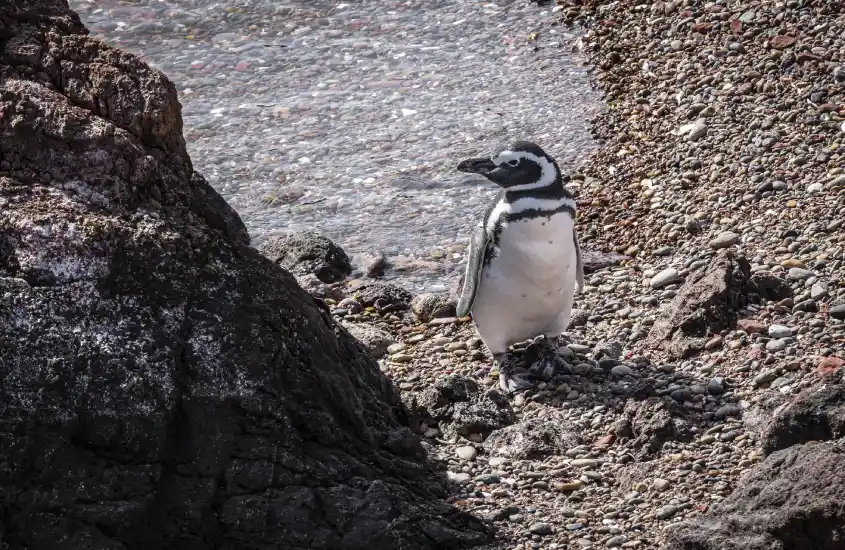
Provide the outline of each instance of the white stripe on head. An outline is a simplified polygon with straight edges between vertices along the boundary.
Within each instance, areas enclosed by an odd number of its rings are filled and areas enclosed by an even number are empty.
[[[539,157],[529,152],[504,150],[495,157],[491,159],[497,166],[515,160],[521,162],[526,159],[535,163],[541,168],[541,175],[537,182],[509,187],[505,190],[510,191],[522,191],[541,188],[549,186],[554,183],[558,176],[556,166],[545,157]]]
[[[503,199],[498,202],[492,211],[487,221],[487,225],[485,228],[488,234],[492,235],[496,225],[503,215],[513,215],[530,210],[536,210],[542,212],[552,212],[562,207],[569,206],[575,213],[576,209],[576,201],[570,198],[549,199],[529,197],[524,197],[512,202],[508,202]]]

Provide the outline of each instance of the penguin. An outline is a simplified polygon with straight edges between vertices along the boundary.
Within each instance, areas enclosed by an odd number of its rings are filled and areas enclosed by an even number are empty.
[[[457,170],[481,175],[502,188],[471,235],[466,268],[459,282],[459,295],[456,310],[459,317],[471,316],[479,336],[493,356],[492,372],[498,370],[500,387],[507,394],[526,388],[531,382],[511,377],[512,369],[508,356],[508,346],[540,336],[548,348],[554,347],[555,359],[559,338],[568,327],[576,288],[583,289],[583,270],[580,247],[575,229],[576,203],[555,160],[534,143],[519,140],[499,149],[492,157],[467,159],[459,163]]]

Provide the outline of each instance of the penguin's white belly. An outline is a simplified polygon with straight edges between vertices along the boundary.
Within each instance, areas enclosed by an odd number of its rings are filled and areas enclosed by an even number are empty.
[[[551,328],[568,323],[569,315],[573,303],[576,275],[576,252],[573,236],[573,219],[567,212],[561,212],[550,217],[541,217],[511,222],[501,232],[498,245],[498,253],[482,271],[479,290],[471,312],[480,336],[493,353],[503,352],[508,345],[546,333]],[[566,326],[559,326],[558,331],[565,331]]]

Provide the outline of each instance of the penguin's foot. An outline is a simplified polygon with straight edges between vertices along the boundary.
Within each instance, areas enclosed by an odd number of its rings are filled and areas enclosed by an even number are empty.
[[[490,372],[490,376],[498,376],[499,384],[500,389],[506,394],[510,394],[533,387],[531,380],[531,373],[515,372],[506,354],[498,354],[494,356],[493,365]]]
[[[545,335],[539,345],[541,345],[538,356],[531,364],[530,369],[533,374],[544,381],[550,381],[556,374],[569,372],[569,365],[558,355],[559,339],[557,336],[549,337]]]

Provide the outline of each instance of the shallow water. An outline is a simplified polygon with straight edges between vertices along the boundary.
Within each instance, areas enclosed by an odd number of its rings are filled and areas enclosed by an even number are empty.
[[[364,1],[340,3],[323,0],[281,1],[134,1],[130,3],[70,0],[94,35],[137,54],[175,81],[182,101],[186,140],[194,165],[241,214],[256,244],[270,235],[310,227],[336,240],[350,253],[381,251],[395,260],[406,285],[437,290],[453,279],[470,229],[496,191],[492,185],[454,171],[460,159],[489,153],[497,145],[516,138],[537,141],[565,167],[579,163],[594,149],[585,121],[599,105],[598,95],[590,88],[588,75],[572,52],[573,32],[549,24],[556,18],[549,9],[523,1],[475,2],[463,0]]]

